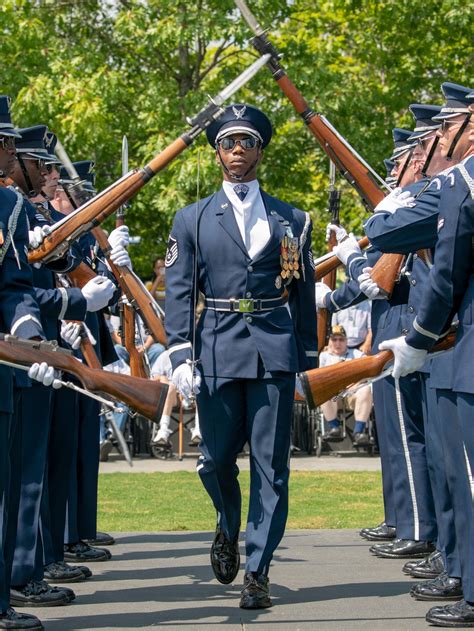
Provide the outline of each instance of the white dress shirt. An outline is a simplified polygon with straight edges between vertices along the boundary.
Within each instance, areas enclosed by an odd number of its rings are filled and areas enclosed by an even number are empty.
[[[249,182],[245,182],[249,189],[243,201],[237,195],[233,188],[237,185],[227,181],[223,181],[223,188],[226,195],[232,205],[235,218],[243,241],[251,259],[255,258],[258,253],[262,251],[270,238],[270,229],[265,208],[260,192],[259,181],[255,179]]]

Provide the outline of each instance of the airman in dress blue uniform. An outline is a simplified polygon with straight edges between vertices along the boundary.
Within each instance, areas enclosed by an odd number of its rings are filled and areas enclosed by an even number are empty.
[[[224,115],[207,129],[207,139],[216,152],[216,160],[223,170],[224,184],[218,192],[179,211],[173,223],[166,260],[166,325],[174,382],[181,393],[188,396],[200,381],[197,399],[201,425],[202,440],[198,471],[217,511],[217,530],[211,553],[211,563],[217,579],[223,583],[231,583],[239,570],[238,542],[241,512],[241,499],[236,458],[246,442],[250,445],[251,480],[250,501],[246,533],[246,569],[240,607],[259,608],[270,606],[267,574],[273,554],[284,533],[288,507],[290,420],[294,397],[295,373],[316,365],[317,353],[313,261],[311,251],[311,221],[307,214],[269,195],[261,189],[256,178],[256,170],[272,134],[271,122],[261,111],[250,105],[236,104],[226,108]],[[193,349],[194,303],[198,290],[204,295],[205,307],[198,324]],[[198,375],[193,377],[193,358],[198,360]]]
[[[454,526],[453,499],[446,475],[445,457],[451,458],[446,447],[451,441],[450,429],[452,420],[456,417],[455,395],[452,390],[453,368],[453,353],[447,353],[431,360],[430,373],[427,383],[426,394],[427,414],[425,415],[428,463],[434,492],[438,529],[437,547],[443,557],[437,554],[420,565],[409,568],[413,576],[421,578],[436,577],[441,571],[445,570],[441,578],[414,587],[411,592],[414,597],[426,600],[449,596],[459,596],[461,571],[460,560],[461,551],[458,544]],[[452,167],[445,168],[456,161],[456,154],[447,156],[455,149],[457,142],[453,142],[449,150],[443,151],[437,145],[440,137],[429,132],[420,139],[426,144],[425,150],[428,157],[423,170],[430,175],[435,174],[426,190],[411,205],[398,208],[394,213],[376,213],[366,224],[366,231],[371,241],[383,250],[406,253],[410,250],[433,246],[437,239],[438,210],[440,191]],[[465,111],[467,107],[468,88],[447,82],[441,87],[448,102],[443,109]],[[444,111],[433,117],[433,122],[439,124],[439,119],[447,115]],[[422,296],[418,296],[418,305]],[[459,492],[463,486],[457,486]]]
[[[40,514],[43,498],[43,486],[46,473],[48,442],[53,397],[52,390],[41,385],[30,384],[20,372],[16,370],[15,387],[18,397],[18,405],[15,410],[16,421],[21,428],[21,471],[16,478],[18,486],[18,524],[12,574],[11,603],[22,606],[67,604],[74,595],[70,590],[49,587],[42,579],[44,574],[43,543],[40,525]],[[105,306],[110,297],[107,286],[98,289],[94,281],[92,294],[86,290],[56,288],[55,274],[47,266],[33,267],[33,281],[36,288],[35,294],[41,310],[41,322],[47,339],[59,340],[59,324],[61,319],[83,320],[92,295],[94,303],[101,293],[100,305]],[[47,172],[46,164],[51,161],[45,142],[48,137],[48,130],[44,125],[23,129],[22,139],[17,143],[17,160],[11,175],[25,195],[29,197],[40,193]],[[49,222],[48,218],[25,199],[24,204],[30,225],[30,243],[38,238],[38,234]],[[67,272],[81,261],[69,256],[53,265],[56,271]]]
[[[459,323],[453,356],[451,384],[455,405],[446,435],[445,462],[448,483],[453,503],[457,543],[459,550],[463,599],[453,605],[431,608],[426,617],[427,621],[437,626],[474,627],[474,521],[471,486],[474,463],[474,434],[472,420],[474,405],[472,312],[474,300],[473,251],[474,221],[474,157],[473,90],[450,84],[444,91],[448,99],[438,118],[442,123],[439,143],[441,153],[456,164],[446,176],[439,192],[438,221],[438,235],[433,264],[420,309],[407,336],[385,342],[394,353],[394,373],[402,375],[412,372],[425,360],[427,352],[447,330],[456,313]]]
[[[5,333],[13,333],[24,338],[45,338],[41,325],[39,309],[35,300],[31,269],[28,264],[26,256],[28,241],[27,220],[21,195],[5,187],[0,187],[0,332]],[[0,513],[2,538],[0,545],[0,629],[26,629],[39,630],[44,628],[35,616],[20,614],[10,607],[10,588],[11,566],[15,545],[15,529],[9,528],[16,520],[9,522],[8,517],[12,509],[12,481],[16,473],[15,465],[18,461],[20,452],[13,418],[14,404],[13,381],[13,370],[5,366],[0,366]],[[15,141],[21,138],[19,133],[14,129],[10,115],[10,99],[6,96],[0,96],[0,177],[8,177],[13,166],[15,154]]]
[[[427,555],[433,548],[432,542],[436,537],[436,523],[430,482],[424,446],[423,411],[419,393],[423,377],[418,373],[409,380],[396,381],[388,378],[374,384],[374,398],[383,477],[385,520],[379,527],[362,530],[361,535],[372,540],[381,540],[393,538],[395,528],[397,539],[390,543],[375,545],[370,550],[379,556],[394,558],[408,558]],[[411,259],[406,262],[404,274],[396,285],[389,300],[380,300],[378,295],[367,291],[360,279],[368,277],[367,268],[371,268],[380,257],[381,252],[372,247],[364,254],[349,241],[335,249],[349,247],[344,258],[348,272],[353,279],[345,288],[324,297],[326,301],[343,309],[351,300],[356,302],[367,297],[372,298],[372,346],[375,351],[380,342],[393,336],[395,330],[400,334],[414,316],[413,301],[411,295],[416,287],[421,288],[423,275],[429,270],[421,261]],[[405,195],[415,195],[420,193],[426,185],[426,178],[421,177],[420,168],[414,163],[417,159],[417,147],[410,139],[412,132],[397,128],[393,132],[395,148],[392,157],[396,164],[394,174],[398,183],[404,186]],[[353,282],[367,293],[356,296]]]

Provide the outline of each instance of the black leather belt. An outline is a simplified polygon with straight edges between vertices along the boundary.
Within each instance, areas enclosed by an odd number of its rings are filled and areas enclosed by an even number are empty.
[[[246,298],[240,299],[236,298],[224,299],[217,299],[205,298],[205,308],[212,309],[218,311],[247,313],[269,311],[282,306],[287,302],[281,297],[270,299],[252,299]]]

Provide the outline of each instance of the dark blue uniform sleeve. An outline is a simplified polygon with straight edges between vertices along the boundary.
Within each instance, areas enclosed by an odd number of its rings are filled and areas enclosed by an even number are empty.
[[[42,328],[39,309],[35,299],[31,269],[27,261],[28,229],[26,214],[22,205],[16,220],[16,226],[9,225],[9,221],[15,208],[22,200],[12,191],[1,189],[0,194],[0,223],[4,242],[0,250],[0,256],[2,256],[0,282],[0,300],[1,328],[6,332],[28,339],[35,337],[45,338]],[[11,232],[12,239],[8,238]]]
[[[437,232],[438,210],[440,187],[445,177],[440,176],[433,179],[427,189],[422,192],[416,199],[413,206],[399,208],[393,213],[381,211],[375,213],[366,221],[364,226],[365,232],[372,245],[383,252],[408,254],[422,248],[432,248],[436,244]],[[416,196],[417,192],[416,187],[406,187]]]
[[[444,183],[440,197],[440,215],[438,241],[435,252],[434,261],[418,314],[414,321],[412,330],[407,337],[407,343],[417,348],[429,349],[435,344],[439,337],[449,326],[455,313],[458,312],[472,272],[472,237],[474,233],[474,204],[469,187],[458,169],[454,169]]]
[[[301,275],[299,279],[293,279],[289,287],[289,295],[288,302],[298,341],[302,344],[307,367],[306,370],[317,367],[317,319],[315,297],[314,266],[311,247],[312,224],[309,222],[306,239],[303,246],[302,253],[302,258],[305,268],[305,272]]]
[[[195,246],[194,240],[185,223],[182,211],[178,211],[175,217],[168,243],[168,249],[165,261],[166,270],[166,285],[167,289],[165,303],[165,325],[171,362],[173,370],[188,359],[192,359],[192,337],[194,310],[193,305],[194,269]]]
[[[349,279],[335,290],[325,296],[325,308],[331,313],[333,313],[359,303],[367,300],[367,296],[362,292],[360,291],[358,283],[352,279]]]

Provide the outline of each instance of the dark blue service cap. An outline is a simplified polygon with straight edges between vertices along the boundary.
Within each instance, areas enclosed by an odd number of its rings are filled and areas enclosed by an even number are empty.
[[[271,139],[272,135],[272,126],[270,121],[266,115],[259,109],[251,105],[239,103],[230,105],[226,108],[223,115],[206,129],[206,134],[208,141],[211,146],[215,147],[218,140],[227,136],[246,133],[256,137],[261,143],[263,149],[267,146]]]
[[[55,134],[50,131],[46,131],[45,145],[47,150],[50,157],[49,162],[61,165],[62,163],[55,154],[55,149],[57,142],[57,138]]]
[[[49,142],[47,134],[48,134],[48,128],[44,125],[37,125],[32,127],[24,128],[18,130],[22,138],[16,141],[16,151],[19,156],[29,158],[38,159],[42,159],[49,163],[53,161],[51,156],[48,151],[46,143]]]
[[[432,119],[441,112],[441,106],[422,104],[413,104],[409,106],[409,108],[415,120],[415,128],[408,140],[411,142],[415,140],[421,140],[431,135],[440,127],[440,123]]]
[[[410,130],[399,128],[394,128],[392,131],[392,135],[394,143],[394,150],[392,154],[389,159],[394,160],[400,157],[412,148],[413,144],[408,141],[413,132]]]
[[[95,184],[95,174],[94,170],[95,164],[92,160],[83,160],[81,161],[73,162],[73,164],[83,185],[84,189],[92,193],[96,193]],[[74,182],[69,175],[64,165],[60,170],[60,175],[59,184],[64,187],[66,187],[73,184]]]
[[[5,136],[17,138],[21,138],[21,136],[12,124],[10,108],[11,104],[11,100],[9,96],[2,95],[0,98],[0,135]]]
[[[446,99],[446,103],[442,107],[441,112],[432,119],[438,121],[453,118],[461,114],[468,114],[471,101],[470,95],[474,89],[450,82],[444,82],[441,87],[444,95]]]

